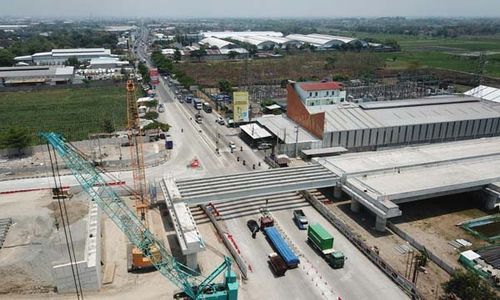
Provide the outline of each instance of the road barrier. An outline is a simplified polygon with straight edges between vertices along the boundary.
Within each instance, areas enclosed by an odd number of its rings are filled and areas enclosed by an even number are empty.
[[[220,225],[214,216],[211,212],[207,207],[207,206],[202,204],[200,206],[207,215],[212,223],[215,227],[217,232],[221,238],[226,247],[228,248],[240,270],[244,279],[248,279],[248,269],[247,265],[244,261],[240,254],[240,252],[235,243],[231,235],[231,239],[235,244],[230,241],[226,232]]]
[[[319,212],[338,230],[348,239],[366,256],[381,270],[392,280],[406,293],[414,299],[418,300],[424,298],[413,283],[406,278],[393,268],[383,259],[377,254],[363,241],[359,238],[355,234],[322,203],[313,195],[308,191],[303,191],[299,192],[304,196],[305,199],[309,201],[312,205]]]

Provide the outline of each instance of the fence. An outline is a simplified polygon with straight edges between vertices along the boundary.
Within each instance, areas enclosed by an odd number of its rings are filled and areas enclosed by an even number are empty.
[[[431,260],[439,266],[449,274],[451,275],[454,271],[454,268],[449,265],[436,255],[434,253],[427,249],[421,244],[412,238],[412,237],[389,221],[387,223],[387,227],[390,229],[399,236],[408,242],[415,248],[420,251],[425,252]]]
[[[207,215],[214,226],[215,226],[216,230],[221,238],[226,247],[228,248],[232,255],[241,272],[244,279],[247,279],[248,271],[248,269],[244,261],[226,235],[226,233],[218,223],[218,222],[215,218],[211,212],[206,206],[207,205],[199,205],[202,209]]]
[[[340,220],[323,204],[314,196],[307,191],[301,191],[301,194],[333,225],[361,251],[366,256],[381,270],[405,292],[410,295],[414,299],[425,299],[418,291],[415,285],[394,269],[384,260],[377,254],[364,242],[359,238]]]

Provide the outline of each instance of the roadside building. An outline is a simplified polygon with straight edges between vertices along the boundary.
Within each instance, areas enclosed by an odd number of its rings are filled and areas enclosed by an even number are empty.
[[[129,61],[121,61],[120,59],[111,57],[112,58],[103,57],[99,57],[101,58],[94,58],[90,60],[90,63],[89,68],[94,69],[118,69],[124,67],[129,66]]]
[[[49,52],[44,52],[36,53],[32,55],[14,57],[15,62],[23,62],[35,65],[63,65],[68,59],[72,58],[76,58],[80,63],[88,62],[92,59],[99,58],[117,58],[117,56],[112,54],[110,49],[100,48],[80,48],[76,49],[54,49]]]
[[[16,67],[4,67],[0,68],[0,86],[40,85],[49,85],[66,84],[71,83],[74,77],[74,67],[39,66],[18,66]]]

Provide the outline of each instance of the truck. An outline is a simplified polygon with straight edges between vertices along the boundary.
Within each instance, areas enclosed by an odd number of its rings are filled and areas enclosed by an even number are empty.
[[[195,109],[200,110],[202,109],[202,103],[200,99],[196,98],[194,99],[193,100],[193,105]]]
[[[298,209],[293,211],[293,218],[296,224],[299,228],[299,229],[303,230],[307,229],[308,225],[308,220],[303,211],[304,210]]]
[[[307,238],[308,243],[318,250],[331,267],[335,269],[343,268],[346,259],[342,251],[334,250],[333,246],[334,240],[333,236],[327,231],[319,224],[313,224],[308,227]]]
[[[288,268],[296,268],[300,262],[299,258],[297,256],[289,246],[277,229],[274,226],[264,227],[264,232],[267,237],[273,246],[273,247],[285,262]]]
[[[277,253],[273,252],[268,255],[269,260],[268,262],[273,272],[276,276],[284,276],[285,273],[287,269],[287,265],[284,261]]]
[[[204,102],[202,106],[203,110],[207,113],[211,113],[212,112],[212,108],[210,104],[208,102]]]

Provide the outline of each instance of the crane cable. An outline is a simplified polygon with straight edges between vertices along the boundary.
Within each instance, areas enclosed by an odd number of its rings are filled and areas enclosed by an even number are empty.
[[[50,149],[48,142],[47,144],[52,172],[53,173],[54,185],[57,192],[56,198],[57,198],[60,213],[65,237],[66,244],[70,261],[71,269],[76,292],[77,296],[77,299],[84,299],[81,284],[76,258],[72,236],[65,201],[62,196],[61,198],[62,186],[58,164],[57,157],[54,149],[52,147],[52,155]],[[55,164],[56,168],[53,168]]]

